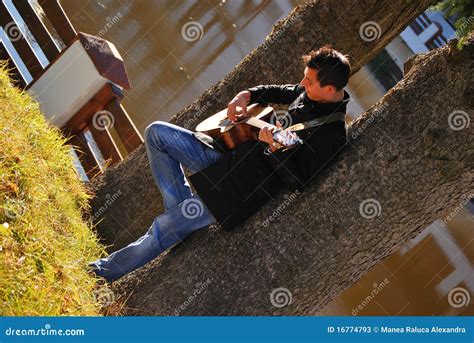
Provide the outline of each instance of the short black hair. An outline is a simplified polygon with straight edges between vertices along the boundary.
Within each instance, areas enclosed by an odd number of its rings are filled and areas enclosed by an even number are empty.
[[[326,45],[316,50],[312,50],[307,54],[302,56],[305,65],[310,68],[317,70],[317,79],[320,83],[321,86],[333,85],[338,91],[347,85],[351,72],[351,67],[347,56],[334,49],[330,45]]]

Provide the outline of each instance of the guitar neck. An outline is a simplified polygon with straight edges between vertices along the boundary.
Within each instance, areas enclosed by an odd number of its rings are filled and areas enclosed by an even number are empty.
[[[278,130],[273,133],[273,140],[288,148],[294,146],[303,142],[296,134],[290,131],[286,130]],[[273,129],[278,127],[274,125],[257,118],[249,118],[245,123],[261,129],[267,127]]]
[[[249,118],[245,120],[245,123],[261,129],[264,127],[272,128],[276,128],[276,126],[270,123],[264,121],[255,117],[249,117]]]

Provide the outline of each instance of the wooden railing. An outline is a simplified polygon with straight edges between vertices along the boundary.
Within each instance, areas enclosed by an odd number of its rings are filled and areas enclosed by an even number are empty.
[[[0,44],[0,60],[7,60],[11,75],[12,82],[18,87],[27,91],[34,89],[35,85],[75,42],[86,37],[94,37],[76,32],[63,9],[57,0],[37,0],[56,33],[65,48],[60,51],[51,34],[31,3],[25,0],[12,0],[12,4],[31,33],[31,36],[19,29],[16,16],[12,16],[11,10],[0,0],[0,25],[4,32]],[[99,162],[99,158],[94,153],[91,142],[86,139],[85,132],[90,132],[104,159],[113,164],[122,160],[124,153],[118,147],[118,143],[124,147],[127,155],[136,148],[144,141],[124,108],[120,103],[123,98],[123,90],[130,87],[127,75],[120,56],[114,60],[107,63],[114,63],[107,71],[101,74],[106,79],[111,79],[95,95],[91,95],[85,104],[64,124],[60,126],[63,133],[70,138],[70,142],[74,147],[83,167],[89,178],[95,175],[103,169]],[[43,67],[31,46],[34,39],[48,61],[48,65]],[[102,127],[93,121],[106,115],[112,116],[113,127],[108,125]],[[94,60],[93,51],[87,51]],[[113,136],[112,131],[116,132],[117,141]],[[109,76],[111,68],[115,75]],[[104,41],[98,37],[93,38]]]

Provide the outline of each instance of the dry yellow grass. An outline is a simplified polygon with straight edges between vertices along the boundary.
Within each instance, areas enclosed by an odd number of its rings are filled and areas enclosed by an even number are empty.
[[[73,161],[67,145],[57,129],[49,128],[37,105],[26,92],[21,92],[10,84],[4,63],[0,68],[0,249],[0,316],[15,315],[96,315],[100,313],[102,296],[97,297],[96,293],[103,290],[98,281],[87,273],[87,263],[102,254],[103,250],[89,223],[83,220],[81,210],[87,209],[88,197],[73,167]]]

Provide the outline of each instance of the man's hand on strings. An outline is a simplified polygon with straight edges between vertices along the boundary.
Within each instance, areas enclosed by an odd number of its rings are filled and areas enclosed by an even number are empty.
[[[237,121],[243,117],[247,116],[247,105],[250,100],[250,91],[242,91],[236,95],[228,105],[227,112],[227,117],[233,122]],[[240,107],[240,111],[238,108],[236,107]]]

